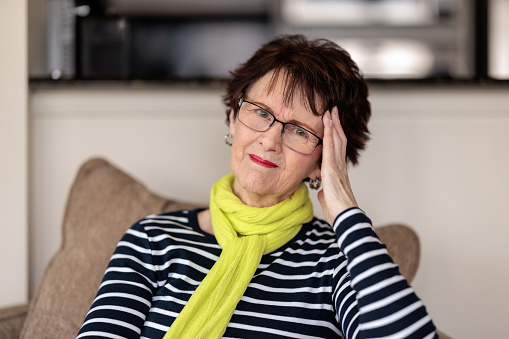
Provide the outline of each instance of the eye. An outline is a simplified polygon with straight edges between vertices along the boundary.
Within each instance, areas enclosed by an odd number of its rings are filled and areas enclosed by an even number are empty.
[[[307,138],[308,136],[308,134],[306,130],[298,126],[292,125],[287,125],[287,130],[293,135],[302,138]]]
[[[270,114],[264,110],[260,109],[259,108],[256,112],[260,117],[266,119],[270,119]]]
[[[305,137],[307,136],[305,135],[307,135],[305,131],[299,128],[298,128],[296,129],[295,129],[294,133],[298,135],[298,136]]]

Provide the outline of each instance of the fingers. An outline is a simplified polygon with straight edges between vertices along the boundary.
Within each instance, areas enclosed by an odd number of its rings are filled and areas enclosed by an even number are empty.
[[[324,150],[323,148],[324,157],[334,157],[339,160],[339,159],[346,160],[346,146],[347,140],[343,129],[340,122],[338,111],[337,107],[333,107],[332,112],[327,111],[323,116],[324,132]]]
[[[341,155],[342,155],[342,159],[346,157],[346,146],[347,140],[342,126],[340,121],[339,116],[338,108],[335,106],[332,110],[331,118],[333,123],[335,133],[334,133],[338,138],[339,140],[337,144],[340,145],[340,149],[343,151]]]
[[[328,110],[323,116],[324,134],[323,141],[322,160],[323,158],[322,168],[333,163],[335,155],[334,153],[335,149],[334,131],[333,123],[331,115]]]
[[[331,115],[329,111],[327,111],[323,114],[322,119],[322,120],[324,128],[324,138],[323,136],[324,145],[324,147],[327,140],[332,136],[331,131],[332,133],[332,120]]]

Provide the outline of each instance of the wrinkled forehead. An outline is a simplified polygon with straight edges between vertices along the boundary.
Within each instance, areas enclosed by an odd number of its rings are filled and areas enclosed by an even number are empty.
[[[273,70],[267,73],[253,84],[246,92],[249,96],[253,89],[259,94],[267,96],[276,93],[281,94],[283,101],[283,105],[287,108],[292,108],[296,105],[303,106],[306,110],[311,111],[313,115],[320,116],[324,114],[324,108],[323,101],[316,92],[312,90],[309,86],[301,81],[301,80],[286,69],[281,69],[277,70]]]

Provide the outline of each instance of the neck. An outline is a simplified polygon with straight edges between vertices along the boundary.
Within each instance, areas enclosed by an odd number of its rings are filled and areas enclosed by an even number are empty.
[[[198,224],[201,230],[212,235],[214,234],[213,227],[212,227],[210,211],[211,210],[207,209],[202,211],[197,214],[198,220]]]

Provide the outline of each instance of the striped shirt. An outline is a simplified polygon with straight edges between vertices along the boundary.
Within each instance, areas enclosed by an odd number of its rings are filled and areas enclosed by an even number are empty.
[[[236,308],[224,334],[225,338],[437,338],[434,325],[424,306],[390,258],[385,247],[379,240],[368,217],[360,209],[354,208],[344,212],[337,217],[332,227],[324,221],[315,218],[303,226],[300,232],[288,243],[274,252],[263,256],[256,272]],[[77,338],[162,338],[197,287],[220,256],[221,249],[214,236],[202,231],[197,222],[197,210],[184,211],[148,216],[129,229],[117,246],[96,297]]]

